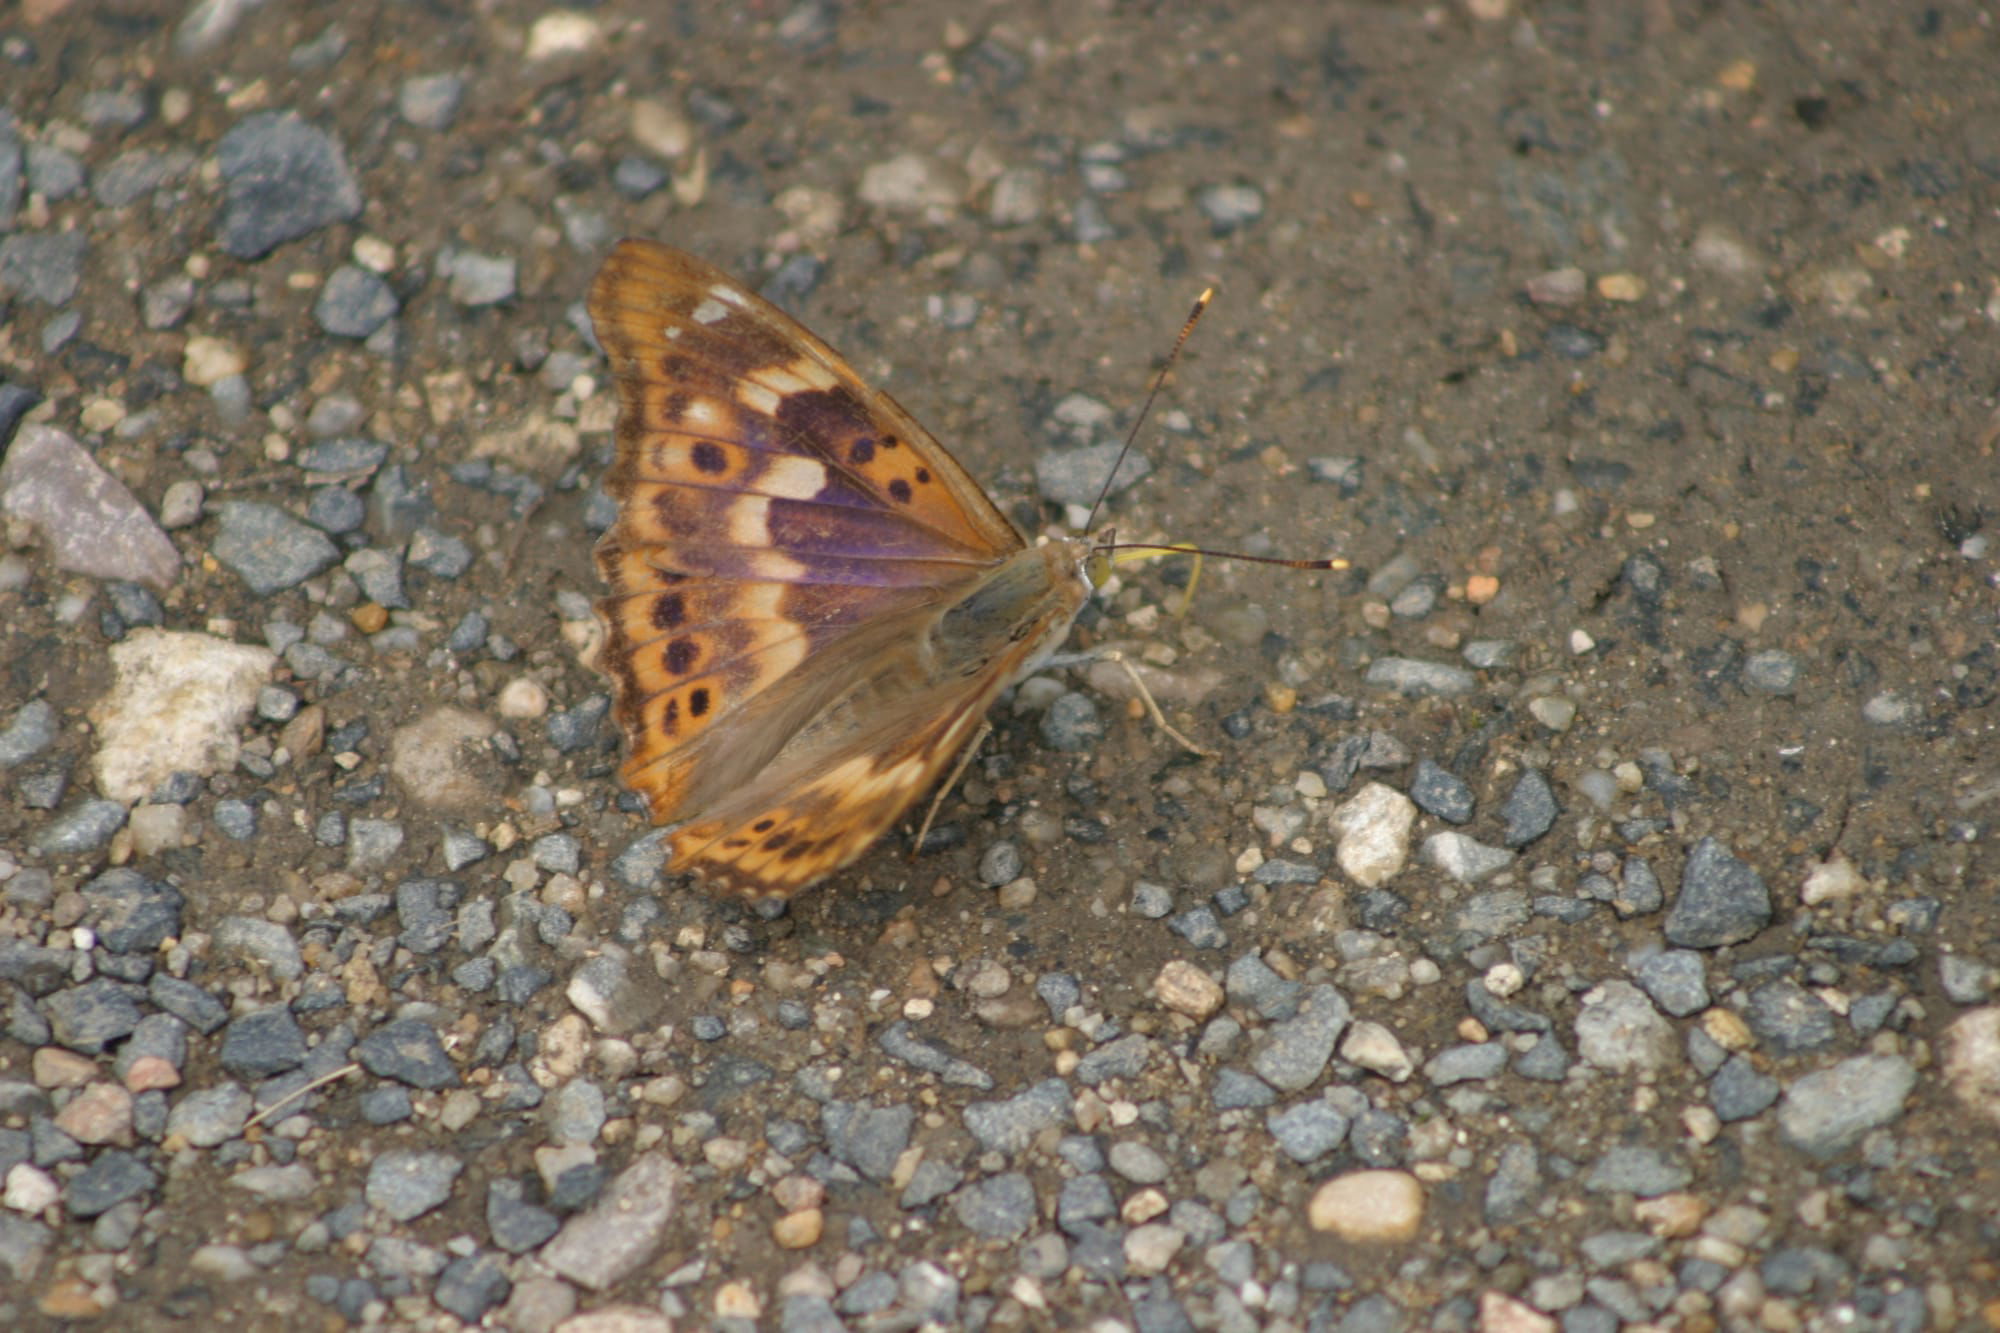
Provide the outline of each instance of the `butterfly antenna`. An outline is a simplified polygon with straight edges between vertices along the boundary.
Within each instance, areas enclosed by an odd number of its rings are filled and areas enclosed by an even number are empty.
[[[1198,321],[1213,298],[1214,288],[1205,288],[1195,302],[1150,388],[1115,460],[1092,506],[1084,529],[1086,533],[1095,532],[1095,517],[1107,497],[1124,459],[1129,453],[1155,401]]]
[[[1306,571],[1346,570],[1351,567],[1350,562],[1341,556],[1316,559],[1301,559],[1258,555],[1201,548],[1187,544],[1165,543],[1123,543],[1111,542],[1096,547],[1099,553],[1136,552],[1142,553],[1124,559],[1141,559],[1159,555],[1182,554],[1264,564]],[[1120,563],[1119,557],[1112,555],[1113,563]]]

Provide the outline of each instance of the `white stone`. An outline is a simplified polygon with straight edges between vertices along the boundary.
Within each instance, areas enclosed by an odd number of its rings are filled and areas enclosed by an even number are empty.
[[[129,803],[139,801],[175,771],[190,771],[205,775],[234,767],[240,751],[239,730],[253,710],[259,690],[267,683],[277,655],[262,646],[240,644],[199,633],[140,628],[109,649],[115,680],[91,713],[98,741],[95,769],[99,790],[107,797]]]
[[[1415,1071],[1415,1061],[1392,1031],[1374,1020],[1356,1020],[1351,1024],[1340,1047],[1340,1055],[1347,1062],[1380,1075],[1396,1083],[1407,1081]]]
[[[1442,831],[1425,838],[1421,849],[1423,860],[1461,883],[1475,884],[1512,865],[1516,855],[1504,849],[1486,845],[1467,835],[1453,831]]]
[[[1401,793],[1385,785],[1371,782],[1353,798],[1336,808],[1330,820],[1339,841],[1336,859],[1343,873],[1365,888],[1379,887],[1400,872],[1407,862],[1411,832],[1418,808]]]
[[[585,52],[596,46],[600,38],[600,26],[597,20],[587,15],[569,10],[553,10],[536,19],[528,34],[525,52],[528,61],[538,61],[561,55]]]
[[[1679,1049],[1674,1028],[1637,986],[1621,979],[1602,983],[1583,996],[1583,1007],[1575,1021],[1580,1056],[1589,1064],[1611,1072],[1660,1071],[1674,1062]]]

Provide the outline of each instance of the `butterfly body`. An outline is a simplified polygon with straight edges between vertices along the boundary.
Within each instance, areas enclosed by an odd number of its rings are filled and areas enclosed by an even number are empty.
[[[1074,538],[1031,547],[965,471],[893,399],[868,387],[838,355],[791,319],[700,260],[657,244],[628,240],[618,245],[592,285],[588,308],[621,396],[616,459],[605,481],[620,513],[595,555],[611,593],[597,605],[607,633],[598,664],[614,682],[614,710],[629,743],[621,775],[669,830],[674,869],[755,901],[782,899],[853,862],[946,772],[995,698],[1056,650],[1091,591],[1089,542]]]

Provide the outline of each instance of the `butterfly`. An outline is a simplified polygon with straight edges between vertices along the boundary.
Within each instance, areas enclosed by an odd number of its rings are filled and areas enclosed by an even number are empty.
[[[606,633],[597,663],[613,683],[614,713],[629,747],[619,775],[668,829],[672,871],[691,872],[705,888],[769,907],[852,863],[943,775],[977,731],[995,698],[1055,653],[1101,574],[1099,549],[1082,537],[1031,545],[949,453],[888,395],[865,384],[844,359],[794,320],[706,262],[658,243],[622,240],[595,275],[586,305],[620,395],[615,458],[603,481],[619,512],[594,553],[609,592],[596,606]]]

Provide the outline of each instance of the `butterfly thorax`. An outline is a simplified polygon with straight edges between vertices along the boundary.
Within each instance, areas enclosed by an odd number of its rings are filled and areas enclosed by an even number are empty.
[[[1068,539],[1019,550],[980,577],[963,595],[940,611],[926,637],[924,659],[935,681],[979,677],[997,669],[1003,673],[1001,689],[1031,674],[1059,647],[1092,587],[1083,567],[1089,543]]]

